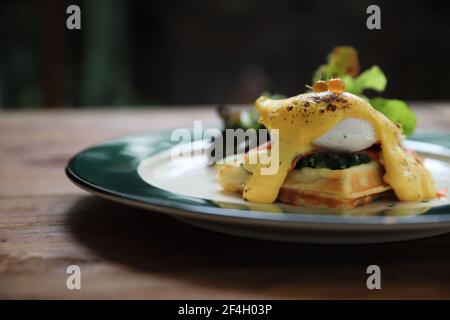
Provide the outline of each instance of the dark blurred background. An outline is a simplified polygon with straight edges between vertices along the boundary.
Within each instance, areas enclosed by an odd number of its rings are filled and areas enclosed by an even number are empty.
[[[327,53],[336,45],[353,45],[359,50],[362,70],[377,63],[388,76],[388,88],[382,96],[410,100],[450,100],[450,11],[443,6],[445,2],[419,1],[290,1],[246,0],[184,1],[180,0],[152,1],[98,0],[82,1],[44,0],[0,1],[0,108],[28,108],[68,106],[121,106],[234,103],[252,102],[262,90],[290,95],[304,91],[304,85],[310,83],[312,73],[325,59]],[[378,4],[381,8],[382,30],[369,31],[366,27],[366,9],[369,4]],[[66,25],[66,6],[77,3],[81,8],[82,30],[67,30]]]

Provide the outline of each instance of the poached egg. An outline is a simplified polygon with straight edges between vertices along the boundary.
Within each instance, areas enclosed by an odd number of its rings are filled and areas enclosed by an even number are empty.
[[[314,140],[313,145],[323,150],[335,152],[348,152],[350,153],[364,150],[370,147],[378,141],[378,139],[374,127],[367,120],[355,118],[347,118],[339,122],[339,123],[324,134]]]

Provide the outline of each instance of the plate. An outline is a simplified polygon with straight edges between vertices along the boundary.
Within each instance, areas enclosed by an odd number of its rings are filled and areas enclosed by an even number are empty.
[[[273,241],[338,244],[373,243],[399,241],[429,237],[450,232],[450,203],[447,197],[424,202],[399,202],[394,199],[379,199],[370,204],[349,210],[333,210],[298,207],[278,203],[272,204],[260,204],[245,202],[237,195],[222,191],[215,179],[216,171],[208,165],[202,152],[206,142],[198,140],[188,144],[179,145],[177,141],[171,141],[171,132],[164,132],[125,137],[100,144],[81,152],[72,158],[67,165],[66,172],[69,178],[81,188],[108,199],[168,214],[186,223],[202,228],[233,235]],[[450,133],[418,130],[411,140],[405,142],[406,146],[413,149],[426,158],[425,164],[431,172],[436,181],[437,189],[450,188]],[[172,161],[171,154],[191,147],[194,156],[182,161]]]

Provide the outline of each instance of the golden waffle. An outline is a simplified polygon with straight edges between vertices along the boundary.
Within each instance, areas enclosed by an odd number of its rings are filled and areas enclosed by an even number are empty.
[[[306,206],[332,208],[353,208],[367,203],[378,197],[382,196],[388,192],[391,188],[382,180],[383,172],[382,166],[373,160],[372,162],[341,170],[320,169],[310,168],[304,168],[290,172],[283,184],[278,195],[278,200],[282,202],[298,206]],[[219,172],[218,177],[219,182],[225,190],[242,193],[246,181],[250,178],[251,174],[246,171],[238,164],[227,164],[222,167]]]

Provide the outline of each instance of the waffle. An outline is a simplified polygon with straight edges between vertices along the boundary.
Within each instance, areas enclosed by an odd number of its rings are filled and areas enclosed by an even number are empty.
[[[374,199],[390,193],[391,188],[382,180],[383,172],[383,168],[378,162],[372,161],[368,163],[341,170],[317,169],[305,167],[300,170],[295,170],[289,173],[282,186],[278,195],[278,201],[298,206],[304,206],[328,208],[352,208],[369,203]],[[222,167],[219,172],[218,177],[219,182],[225,190],[242,193],[245,183],[252,175],[246,171],[238,164],[227,164]]]

